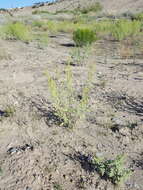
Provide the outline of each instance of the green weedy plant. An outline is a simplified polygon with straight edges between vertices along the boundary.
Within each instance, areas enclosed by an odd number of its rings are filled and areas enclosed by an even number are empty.
[[[93,24],[92,24],[94,28],[94,29],[96,32],[96,34],[100,36],[103,35],[103,36],[107,34],[110,34],[111,30],[111,29],[113,26],[113,22],[109,19],[104,19],[106,20],[96,21],[98,22],[93,22]]]
[[[95,40],[96,42],[96,36],[94,31],[90,29],[84,28],[86,29],[78,29],[73,32],[73,39],[76,45],[76,46],[83,47],[81,46],[91,45]]]
[[[113,160],[106,160],[102,158],[100,158],[95,156],[92,161],[92,163],[95,167],[95,168],[99,174],[103,177],[105,177],[105,178],[110,180],[113,183],[117,185],[118,185],[124,182],[131,174],[132,173],[131,170],[128,170],[124,168],[124,166],[125,156],[123,155],[119,155]]]
[[[134,16],[135,19],[141,21],[143,21],[143,12],[139,13],[135,15]]]
[[[53,79],[48,72],[46,74],[48,78],[48,86],[50,94],[52,99],[52,103],[54,110],[54,114],[59,118],[61,127],[62,126],[69,127],[71,128],[75,126],[77,121],[85,117],[85,115],[89,110],[89,103],[90,93],[92,85],[92,80],[94,72],[93,65],[89,70],[88,76],[84,87],[82,88],[80,98],[78,97],[77,90],[76,92],[74,87],[73,80],[73,76],[72,71],[70,66],[68,65],[65,73],[66,73],[65,79],[64,81],[60,83],[56,82],[57,81]],[[57,74],[57,78],[59,78],[59,74]]]
[[[89,57],[91,53],[91,47],[89,46],[86,46],[82,47],[76,47],[72,50],[70,54],[71,58],[71,64],[73,64],[79,66],[84,65],[87,60]]]
[[[2,28],[2,32],[3,38],[7,39],[11,39],[20,40],[26,42],[30,41],[31,39],[31,35],[29,29],[25,24],[19,22],[15,22],[13,23],[9,23]]]
[[[63,189],[60,184],[56,183],[55,182],[53,186],[54,190],[63,190]]]
[[[10,117],[14,116],[14,114],[16,111],[14,107],[9,105],[9,107],[8,105],[4,111],[4,116],[6,117]]]

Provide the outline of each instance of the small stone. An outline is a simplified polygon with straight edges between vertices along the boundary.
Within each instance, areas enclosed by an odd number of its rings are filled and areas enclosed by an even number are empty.
[[[126,145],[130,143],[130,138],[127,136],[125,136],[122,141],[123,144]]]
[[[103,153],[99,152],[96,152],[96,156],[99,157],[103,157]]]
[[[26,187],[26,190],[33,190],[29,187]]]
[[[113,118],[112,121],[113,123],[114,121],[115,125],[120,126],[125,126],[126,125],[125,121],[124,121],[121,119],[117,118]]]
[[[124,136],[129,136],[130,134],[130,130],[126,127],[122,127],[119,131],[120,134]]]

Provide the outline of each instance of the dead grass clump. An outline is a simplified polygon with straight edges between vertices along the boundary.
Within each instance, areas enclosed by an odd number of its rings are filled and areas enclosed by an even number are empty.
[[[134,53],[133,48],[130,47],[125,45],[121,45],[120,50],[120,55],[122,59],[129,59],[133,57],[134,55]]]

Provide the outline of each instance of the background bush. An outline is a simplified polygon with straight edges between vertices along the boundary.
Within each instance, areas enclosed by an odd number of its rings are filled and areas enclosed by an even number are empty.
[[[140,21],[133,20],[135,21],[127,20],[118,20],[120,21],[116,21],[113,26],[111,30],[111,33],[115,40],[119,40],[118,41],[126,39],[128,37],[132,37],[140,33],[141,27],[142,26]]]
[[[92,44],[96,39],[96,36],[94,31],[89,29],[77,29],[77,30],[73,32],[73,39],[77,47],[78,46],[83,46]]]
[[[87,6],[81,9],[80,12],[84,14],[87,14],[89,12],[98,12],[102,10],[102,7],[100,3],[98,2],[94,4],[93,5]]]
[[[1,33],[2,35],[5,39],[9,39],[20,40],[26,42],[30,41],[31,39],[30,29],[24,24],[19,22],[15,22],[13,23],[9,23],[5,25],[2,29]]]

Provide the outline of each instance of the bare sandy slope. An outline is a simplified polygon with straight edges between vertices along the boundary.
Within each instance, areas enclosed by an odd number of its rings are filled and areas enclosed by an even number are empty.
[[[81,6],[84,7],[89,6],[89,4],[94,4],[96,2],[100,2],[103,7],[103,12],[110,14],[120,14],[126,12],[138,12],[143,11],[143,1],[141,0],[107,0],[100,0],[102,1],[94,0],[62,0],[54,4],[47,7],[48,10],[54,10],[68,9],[72,9],[76,7],[76,8]],[[40,9],[46,9],[46,6],[42,8]]]
[[[45,3],[45,5],[38,8],[26,7],[25,7],[22,9],[17,9],[12,11],[15,16],[21,15],[26,16],[31,15],[32,12],[36,10],[45,10],[50,12],[54,12],[64,10],[72,10],[76,8],[83,7],[87,7],[87,6],[95,4],[97,2],[99,2],[102,6],[103,8],[101,12],[100,12],[101,14],[114,15],[120,15],[124,13],[133,13],[142,12],[143,10],[143,1],[141,0],[102,0],[101,1],[97,0],[60,0],[55,3],[51,4]]]

